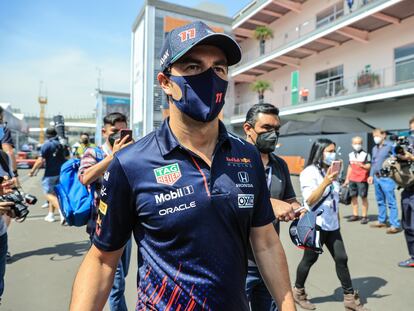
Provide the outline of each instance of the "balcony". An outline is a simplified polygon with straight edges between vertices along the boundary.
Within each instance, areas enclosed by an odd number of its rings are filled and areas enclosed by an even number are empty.
[[[414,59],[400,64],[396,64],[390,67],[372,70],[369,68],[364,68],[358,73],[351,76],[338,78],[334,80],[316,84],[309,91],[308,99],[300,98],[299,103],[295,105],[292,104],[291,93],[287,92],[277,93],[265,93],[265,102],[269,102],[278,107],[281,111],[281,115],[288,115],[323,109],[335,108],[343,106],[391,98],[396,98],[400,96],[414,95]],[[231,118],[231,124],[239,124],[244,122],[245,116],[249,108],[258,101],[236,103],[234,109],[234,114]]]
[[[314,18],[305,21],[291,29],[277,35],[272,39],[266,41],[264,52],[261,56],[258,42],[257,48],[253,48],[248,51],[244,51],[242,61],[232,69],[231,75],[236,82],[251,82],[262,75],[285,66],[300,68],[300,63],[302,59],[330,48],[337,47],[352,39],[362,43],[369,43],[369,33],[392,24],[398,24],[404,19],[414,15],[414,6],[411,0],[370,0],[372,1],[361,2],[361,6],[346,14],[339,11],[332,16],[327,16],[328,22],[322,23]],[[241,40],[252,38],[255,27],[259,25],[269,25],[272,21],[259,20],[260,13],[270,14],[269,8],[263,7],[260,11],[242,23],[236,20],[233,30],[237,38]]]

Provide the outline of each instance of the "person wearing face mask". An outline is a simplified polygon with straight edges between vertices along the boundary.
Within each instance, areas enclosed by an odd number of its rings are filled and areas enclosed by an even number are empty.
[[[21,185],[20,184],[18,180],[18,173],[16,163],[15,149],[14,142],[12,136],[11,131],[7,126],[7,122],[5,122],[4,117],[4,111],[2,107],[0,105],[0,150],[2,150],[6,153],[7,153],[10,158],[11,162],[11,166],[13,173],[13,181],[17,187],[18,186]]]
[[[284,160],[273,153],[276,147],[279,135],[280,122],[278,108],[270,104],[265,103],[261,103],[252,106],[247,113],[245,122],[243,126],[246,136],[246,140],[250,143],[255,145],[259,151],[261,156],[262,162],[265,168],[266,177],[274,213],[277,219],[273,223],[276,231],[279,235],[280,229],[279,221],[289,221],[295,218],[294,210],[301,206],[296,200],[296,196],[291,182],[290,175],[287,164]],[[277,307],[266,287],[257,266],[252,252],[250,250],[248,264],[248,273],[246,281],[246,291],[247,297],[250,303],[251,311],[264,311],[277,310]]]
[[[340,185],[337,179],[339,172],[332,172],[332,162],[336,160],[336,147],[335,143],[328,139],[317,139],[312,146],[305,169],[300,173],[300,184],[305,207],[310,209],[319,204],[317,210],[319,215],[316,219],[316,225],[320,227],[320,241],[321,245],[325,245],[335,261],[336,273],[340,281],[344,294],[344,302],[345,310],[363,311],[367,310],[361,303],[357,292],[353,287],[347,262],[348,258],[344,245],[340,229],[338,214]],[[295,301],[303,308],[309,310],[313,310],[317,307],[307,299],[307,294],[305,290],[305,283],[311,268],[318,258],[319,254],[310,249],[305,249],[303,257],[297,268],[297,271],[294,292]]]
[[[11,177],[12,181],[16,187],[20,187],[20,184],[16,161],[15,149],[14,142],[12,136],[11,130],[7,127],[7,123],[4,119],[4,109],[0,105],[0,151],[4,151],[10,159],[10,167],[13,173]],[[11,218],[6,214],[4,214],[3,217],[8,228],[11,223]],[[7,260],[11,260],[11,255],[9,251],[7,253]]]
[[[373,228],[385,228],[388,226],[387,221],[387,210],[386,203],[390,211],[388,219],[390,226],[386,231],[387,234],[394,234],[401,231],[401,225],[398,216],[398,210],[395,192],[396,184],[390,177],[382,175],[381,172],[382,166],[384,162],[392,153],[392,144],[386,140],[386,132],[382,129],[373,129],[373,136],[375,144],[372,150],[372,163],[368,180],[368,184],[374,184],[375,190],[375,194],[378,207],[378,221],[369,226]]]
[[[120,150],[133,143],[132,141],[127,143],[127,136],[120,140],[120,130],[127,128],[127,121],[126,116],[117,112],[108,114],[104,117],[103,122],[102,136],[106,139],[104,143],[101,147],[90,147],[86,150],[81,158],[79,170],[79,179],[81,183],[88,187],[89,191],[94,191],[95,195],[95,208],[87,225],[86,228],[91,240],[93,240],[93,236],[100,223],[100,217],[98,209],[101,197],[105,190],[102,185],[103,179],[105,178],[104,173],[113,159],[115,154]],[[124,295],[125,287],[125,279],[128,273],[131,254],[131,239],[126,244],[126,246],[116,268],[114,281],[109,296],[108,303],[111,311],[126,311],[127,307]]]
[[[171,30],[166,36],[160,57],[161,72],[157,76],[160,85],[169,100],[169,116],[158,129],[144,137],[134,144],[116,153],[104,176],[99,211],[99,226],[94,234],[93,243],[80,268],[74,283],[70,310],[99,310],[103,308],[117,262],[132,231],[138,246],[137,310],[202,310],[249,311],[249,306],[245,293],[249,240],[258,265],[273,297],[282,311],[294,311],[295,307],[290,287],[286,258],[279,239],[272,224],[274,218],[263,165],[256,147],[228,132],[218,116],[224,105],[228,81],[228,68],[241,60],[241,50],[234,38],[222,33],[216,33],[200,20]]]
[[[353,152],[349,153],[349,164],[344,185],[349,185],[350,195],[352,199],[351,203],[353,210],[353,215],[349,219],[350,222],[359,220],[358,211],[358,195],[362,200],[362,213],[361,224],[368,224],[368,219],[367,215],[368,207],[368,201],[367,197],[368,191],[368,182],[367,182],[371,165],[371,159],[369,154],[363,150],[362,145],[363,142],[361,137],[357,136],[352,139],[352,144]]]
[[[403,228],[409,255],[409,258],[398,263],[398,266],[404,268],[414,268],[414,184],[404,188],[401,194],[402,220],[402,226]],[[414,116],[409,122],[409,127],[410,135],[408,138],[409,147],[410,151],[414,151]],[[414,162],[414,153],[406,152],[405,159],[409,161]]]
[[[85,132],[80,134],[80,138],[79,142],[78,142],[72,146],[72,156],[80,159],[86,150],[91,147],[95,147],[95,145],[90,142],[90,139],[89,134]]]

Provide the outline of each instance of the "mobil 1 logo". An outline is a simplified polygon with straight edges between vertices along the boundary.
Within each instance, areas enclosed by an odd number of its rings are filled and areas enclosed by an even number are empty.
[[[194,190],[192,185],[190,185],[171,191],[167,193],[163,193],[157,194],[154,196],[156,201],[156,204],[161,204],[168,201],[183,197],[194,193]]]

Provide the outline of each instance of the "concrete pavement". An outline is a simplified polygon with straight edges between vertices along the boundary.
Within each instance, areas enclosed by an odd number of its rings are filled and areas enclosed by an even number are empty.
[[[7,265],[5,282],[6,286],[0,310],[11,311],[47,311],[68,310],[72,284],[78,267],[89,246],[88,239],[84,228],[64,227],[57,223],[46,223],[43,219],[48,210],[39,207],[44,201],[41,193],[40,176],[29,179],[21,169],[24,191],[37,195],[40,203],[30,208],[31,212],[24,223],[13,222],[9,230],[9,249],[13,255],[11,263]],[[413,310],[414,269],[402,269],[397,267],[397,262],[408,257],[403,234],[387,235],[384,229],[373,229],[358,223],[348,223],[345,218],[351,214],[350,207],[341,206],[341,220],[342,232],[349,258],[349,265],[355,288],[359,289],[370,310],[379,311],[406,311]],[[312,302],[317,303],[317,310],[323,311],[342,310],[342,293],[335,273],[334,262],[327,251],[322,254],[310,273],[307,283],[307,288]],[[303,252],[293,246],[287,233],[287,225],[283,224],[281,230],[281,238],[287,254],[292,282],[294,278],[296,268]],[[130,271],[127,281],[126,295],[130,311],[134,309],[136,293],[136,249],[134,245]],[[372,187],[369,192],[371,220],[375,218],[376,210]],[[297,177],[293,177],[295,189],[299,194]]]

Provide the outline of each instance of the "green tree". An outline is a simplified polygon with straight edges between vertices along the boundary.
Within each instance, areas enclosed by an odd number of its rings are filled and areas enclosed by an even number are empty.
[[[264,92],[271,89],[271,85],[269,81],[263,80],[258,80],[250,84],[251,88],[251,90],[258,93],[259,103],[263,103],[264,101]]]
[[[259,41],[260,45],[260,55],[263,55],[265,52],[265,43],[267,39],[273,38],[273,30],[265,26],[257,26],[254,32],[254,37]]]

